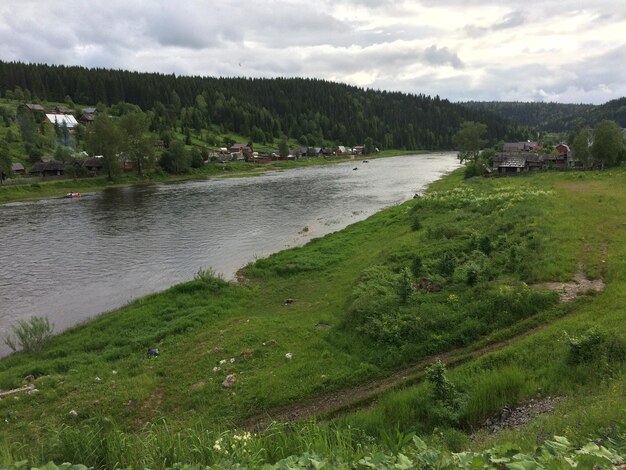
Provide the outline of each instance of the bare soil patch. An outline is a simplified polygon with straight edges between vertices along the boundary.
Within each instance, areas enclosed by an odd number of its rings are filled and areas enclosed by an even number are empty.
[[[596,279],[592,280],[587,278],[583,272],[579,271],[575,275],[573,280],[568,282],[549,282],[533,285],[537,287],[550,290],[558,293],[560,301],[564,303],[571,302],[581,295],[583,295],[590,291],[600,292],[604,290],[605,284],[602,279]]]

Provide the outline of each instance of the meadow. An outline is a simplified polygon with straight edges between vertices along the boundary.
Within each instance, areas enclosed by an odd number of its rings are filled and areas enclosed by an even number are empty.
[[[17,353],[0,361],[0,389],[8,390],[32,383],[38,391],[0,400],[0,462],[74,462],[96,467],[166,468],[180,462],[205,465],[240,462],[251,467],[283,460],[341,458],[346,466],[369,466],[359,461],[379,454],[378,468],[386,468],[383,455],[396,460],[404,448],[423,449],[421,442],[445,452],[476,451],[514,441],[523,454],[555,435],[564,436],[570,450],[599,435],[618,443],[626,412],[623,404],[626,345],[622,326],[626,269],[624,206],[626,171],[619,169],[602,172],[545,173],[514,178],[462,180],[462,169],[432,185],[426,194],[310,243],[257,261],[239,271],[239,283],[227,283],[207,270],[199,272],[195,280],[138,300],[53,338],[40,353]],[[541,415],[522,426],[492,433],[481,424],[504,406],[513,406],[557,396],[555,412]],[[585,291],[567,304],[541,283],[571,281],[575,276],[605,281],[603,292]],[[365,385],[387,382],[390,386],[359,395]],[[285,421],[285,410],[302,419],[283,425],[271,421]],[[230,373],[237,378],[232,388],[221,384]],[[147,348],[159,348],[159,356],[147,358]],[[403,380],[388,382],[395,373]],[[316,400],[328,406],[308,406]],[[329,405],[340,397],[341,407]],[[316,467],[309,460],[301,468]]]

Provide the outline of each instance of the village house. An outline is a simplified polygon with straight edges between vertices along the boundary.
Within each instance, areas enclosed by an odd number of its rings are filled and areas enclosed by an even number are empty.
[[[88,125],[94,122],[95,118],[96,111],[97,111],[95,107],[91,107],[89,108],[84,108],[83,107],[81,116],[78,118],[78,122],[79,122],[84,125]]]
[[[98,174],[98,172],[102,170],[103,166],[103,161],[102,157],[97,156],[91,157],[86,159],[82,161],[82,166],[87,170],[88,174],[94,176]]]
[[[536,153],[526,152],[513,152],[509,151],[496,154],[493,163],[493,170],[499,174],[522,173],[520,172],[536,171],[542,168],[544,164],[542,156]]]
[[[46,114],[45,117],[47,122],[60,127],[64,125],[71,130],[75,128],[79,124],[74,116],[66,114]]]
[[[252,147],[247,144],[243,144],[239,143],[237,144],[233,144],[230,148],[229,146],[228,151],[231,155],[235,153],[239,153],[241,157],[251,157],[253,153],[253,151]]]
[[[342,155],[349,154],[350,152],[348,148],[344,146],[337,146],[334,153],[336,154],[334,155]]]
[[[34,113],[45,113],[45,110],[42,105],[38,104],[27,103],[19,106],[20,109],[26,109]]]
[[[29,171],[30,175],[42,177],[61,176],[65,173],[65,166],[63,162],[57,160],[46,158],[42,158],[42,161],[34,163]]]
[[[25,168],[23,164],[19,163],[12,163],[11,168],[11,172],[16,175],[24,175],[25,173]]]
[[[95,120],[95,116],[96,115],[92,114],[83,113],[78,119],[79,124],[88,125],[92,124]]]
[[[72,115],[74,111],[66,106],[60,105],[53,108],[53,109],[56,114],[59,114]]]
[[[30,112],[32,115],[36,123],[41,123],[45,118],[45,110],[42,105],[38,104],[26,103],[28,104],[22,104],[18,106],[18,110],[23,111]]]

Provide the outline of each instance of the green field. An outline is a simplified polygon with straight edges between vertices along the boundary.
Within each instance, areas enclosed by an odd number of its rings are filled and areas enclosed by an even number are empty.
[[[237,461],[253,468],[294,455],[357,462],[366,456],[395,455],[411,442],[412,432],[437,449],[478,450],[511,441],[526,452],[554,434],[565,436],[576,447],[597,436],[612,436],[616,443],[626,419],[624,368],[626,333],[623,329],[626,269],[625,170],[600,172],[543,173],[524,177],[462,180],[462,169],[432,185],[427,195],[379,213],[341,231],[258,261],[241,270],[238,284],[227,283],[207,273],[199,273],[196,280],[141,299],[54,338],[41,353],[16,354],[0,361],[0,390],[10,390],[32,382],[39,392],[17,394],[0,402],[0,462],[74,462],[99,467],[163,468],[181,462],[209,465]],[[492,434],[480,425],[501,408],[557,396],[556,412],[540,415],[523,426]],[[538,284],[571,281],[576,275],[579,280],[604,280],[603,292],[582,288],[571,302],[561,303],[557,293]],[[427,366],[439,357],[449,366],[438,389],[427,377]],[[285,426],[270,423],[296,416],[302,420]],[[237,374],[233,388],[221,384],[228,374]],[[160,356],[148,360],[146,350],[156,346]],[[254,431],[246,445],[241,444],[244,430]],[[227,442],[233,452],[223,453]]]

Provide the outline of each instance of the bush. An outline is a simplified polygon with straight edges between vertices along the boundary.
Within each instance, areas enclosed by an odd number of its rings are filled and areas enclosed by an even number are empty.
[[[420,256],[416,256],[412,261],[411,270],[414,276],[419,276],[422,274],[423,268],[423,261],[421,257]]]
[[[456,268],[457,264],[457,259],[453,252],[445,252],[439,260],[437,264],[437,269],[442,276],[447,277],[451,276],[454,272]]]
[[[400,274],[398,288],[398,293],[400,297],[402,303],[406,303],[414,292],[415,290],[413,282],[413,277],[411,271],[408,267],[404,267]]]
[[[19,320],[17,324],[11,327],[13,334],[5,337],[5,343],[14,353],[19,349],[25,352],[39,352],[49,340],[52,336],[53,326],[46,317],[33,316],[28,320]]]
[[[571,336],[565,332],[566,341],[569,347],[567,360],[571,364],[579,364],[591,361],[601,355],[604,338],[598,331],[592,328],[588,330],[580,336]]]
[[[194,276],[194,281],[200,281],[208,287],[211,292],[217,292],[224,287],[228,285],[228,283],[223,277],[220,273],[216,273],[211,267],[204,269],[199,269]]]
[[[418,216],[414,216],[412,219],[411,225],[411,229],[414,231],[419,231],[422,227],[421,221]]]
[[[426,376],[432,390],[432,397],[434,401],[451,409],[458,409],[458,397],[459,395],[454,384],[450,382],[446,375],[446,366],[439,360],[438,360],[426,369]]]
[[[568,352],[567,359],[568,363],[576,365],[595,361],[601,358],[607,362],[622,362],[626,357],[626,346],[621,339],[613,336],[608,337],[598,331],[594,328],[590,328],[583,334],[576,336],[571,336],[565,331],[566,342],[568,346]]]

